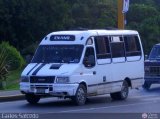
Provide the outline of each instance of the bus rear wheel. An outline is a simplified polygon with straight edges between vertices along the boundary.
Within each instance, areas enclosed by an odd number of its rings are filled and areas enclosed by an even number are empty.
[[[110,95],[113,100],[125,100],[128,96],[129,91],[129,87],[127,81],[125,80],[124,79],[121,90],[120,92],[112,93]]]

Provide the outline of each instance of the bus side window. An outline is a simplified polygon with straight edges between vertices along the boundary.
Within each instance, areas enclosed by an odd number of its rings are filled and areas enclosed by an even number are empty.
[[[131,36],[127,35],[129,36],[124,36],[125,45],[126,49],[126,55],[127,57],[132,56],[141,56],[141,50],[139,41],[138,36],[132,36],[134,35]]]
[[[97,59],[102,59],[111,58],[111,56],[109,44],[109,38],[106,36],[97,36],[99,37],[95,37],[95,41],[96,53]]]
[[[95,57],[94,48],[92,47],[88,47],[86,50],[85,55],[83,61],[84,66],[87,67],[94,67],[95,65]]]
[[[112,39],[111,45],[112,57],[113,58],[125,57],[124,43],[122,40],[122,37],[117,36],[113,36]]]

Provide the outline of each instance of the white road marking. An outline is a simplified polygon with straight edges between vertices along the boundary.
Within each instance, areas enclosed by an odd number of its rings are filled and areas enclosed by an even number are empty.
[[[60,111],[60,113],[65,113],[69,112],[67,113],[71,112],[75,112],[84,111],[97,110],[101,109],[114,108],[118,108],[123,107],[132,106],[139,105],[148,104],[152,103],[152,104],[157,102],[144,102],[142,103],[138,103],[123,105],[109,106],[104,107],[90,108],[84,109],[70,110],[64,111]],[[52,111],[52,113],[53,113],[53,112]]]
[[[154,97],[160,96],[160,95],[148,95],[134,96],[131,95],[127,98],[129,99],[140,98],[141,99],[142,97],[142,100],[151,101],[149,100],[153,100],[156,98],[151,98],[149,97]],[[50,97],[52,98],[48,97],[50,98],[43,99],[40,101],[46,101],[46,99],[48,100],[52,99],[50,100],[55,101],[57,100],[57,101],[61,100],[61,99],[53,97],[54,98]],[[27,101],[25,99],[23,100],[9,101],[5,102],[1,101],[3,102],[0,102],[0,104],[9,103],[17,102],[18,101],[22,102],[23,101]],[[103,97],[103,96],[102,95],[102,97]],[[158,98],[159,98],[160,97],[158,97]],[[144,98],[146,99],[143,99]],[[62,100],[63,100],[63,99],[62,98]]]
[[[160,100],[160,99],[159,95],[151,94],[153,95],[138,95],[136,96],[130,95],[128,99],[131,99],[136,98],[134,99],[138,98],[143,100],[140,101],[144,101],[139,103],[126,104],[111,106],[98,107],[88,108],[78,109],[68,110],[64,110],[56,112],[57,113],[65,113],[78,112],[85,111],[83,112],[88,111],[102,109],[117,108],[125,107],[130,106],[141,105],[146,104],[150,104],[157,103],[157,100]],[[19,102],[24,103],[22,102],[26,100],[22,100],[20,101],[4,102],[0,102],[1,105],[5,105],[6,103],[11,104],[13,104],[15,102]],[[49,99],[47,100],[42,100],[42,102],[45,102],[49,100],[50,101],[52,99],[53,102],[53,99],[55,99],[56,102],[56,99],[54,98],[47,98]],[[47,112],[50,113],[54,113],[52,112]]]
[[[129,98],[142,98],[153,97],[160,96],[160,95],[145,95],[135,96],[129,95],[128,99]]]
[[[151,101],[160,100],[160,97],[153,97],[155,98],[149,98],[148,99],[146,98],[142,100],[146,101]]]

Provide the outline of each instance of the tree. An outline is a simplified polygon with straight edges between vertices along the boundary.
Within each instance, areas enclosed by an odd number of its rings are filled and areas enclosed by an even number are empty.
[[[0,88],[4,88],[3,87],[2,83],[6,81],[7,75],[9,71],[14,70],[15,70],[22,67],[22,65],[23,67],[25,63],[19,52],[12,46],[11,46],[7,43],[6,42],[2,42],[0,45]]]
[[[0,42],[4,40],[9,42],[9,43],[17,48],[24,56],[28,54],[35,51],[30,51],[27,49],[35,49],[30,47],[37,45],[45,35],[53,31],[66,30],[73,28],[81,27],[91,29],[98,29],[96,28],[103,29],[109,27],[117,27],[117,0],[0,0]],[[142,36],[145,40],[144,44],[150,40],[144,33],[145,29],[145,25],[142,25],[144,21],[151,18],[155,19],[155,17],[160,15],[160,4],[159,0],[130,0],[130,7],[129,11],[126,16],[127,18],[127,28],[132,29],[138,30]],[[151,45],[147,46],[145,49],[147,52],[149,47],[150,50]],[[154,40],[151,44],[156,43]],[[150,22],[153,20],[149,20]]]
[[[115,2],[106,0],[86,0],[78,1],[78,0],[74,2],[72,0],[72,16],[74,20],[74,27],[78,26],[90,29],[94,29],[99,28],[103,29],[107,27],[116,27],[116,18],[117,12],[116,14],[117,9],[115,9]]]
[[[160,39],[160,16],[158,16],[144,20],[142,24],[140,26],[140,32],[142,36],[143,40],[143,44],[144,44],[147,55],[149,53],[151,49],[154,44],[159,43]]]
[[[0,40],[4,39],[9,42],[13,45],[19,50],[24,49],[31,44],[32,44],[37,41],[39,41],[47,34],[53,31],[58,30],[63,30],[68,24],[72,24],[69,15],[69,7],[65,0],[37,0],[1,0],[0,3],[0,7],[2,8],[0,11]]]
[[[139,4],[135,3],[137,4],[132,4],[128,13],[127,14],[127,22],[128,20],[127,28],[131,29],[135,29],[135,30],[139,31],[140,35],[142,39],[142,41],[144,48],[145,53],[149,53],[152,47],[155,43],[158,43],[159,38],[160,34],[160,30],[159,19],[160,18],[159,16],[160,14],[158,10],[154,7],[150,5],[140,4]]]

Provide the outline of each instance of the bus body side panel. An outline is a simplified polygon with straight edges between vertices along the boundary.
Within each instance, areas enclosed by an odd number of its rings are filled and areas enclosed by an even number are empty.
[[[111,64],[100,64],[102,65],[97,65],[97,78],[98,76],[97,80],[99,80],[98,89],[98,94],[103,94],[110,93],[112,88],[111,81],[112,77],[111,70]]]
[[[118,63],[114,64],[113,62],[112,69],[112,77],[113,75],[112,81],[116,83],[113,83],[112,88],[112,92],[115,92],[119,90],[120,91],[123,81],[123,80],[128,79],[131,81],[131,87],[133,88],[137,88],[141,86],[142,86],[144,80],[143,77],[144,76],[143,69],[143,61],[141,60],[139,61],[135,61],[122,63]],[[120,88],[117,88],[118,87]]]

